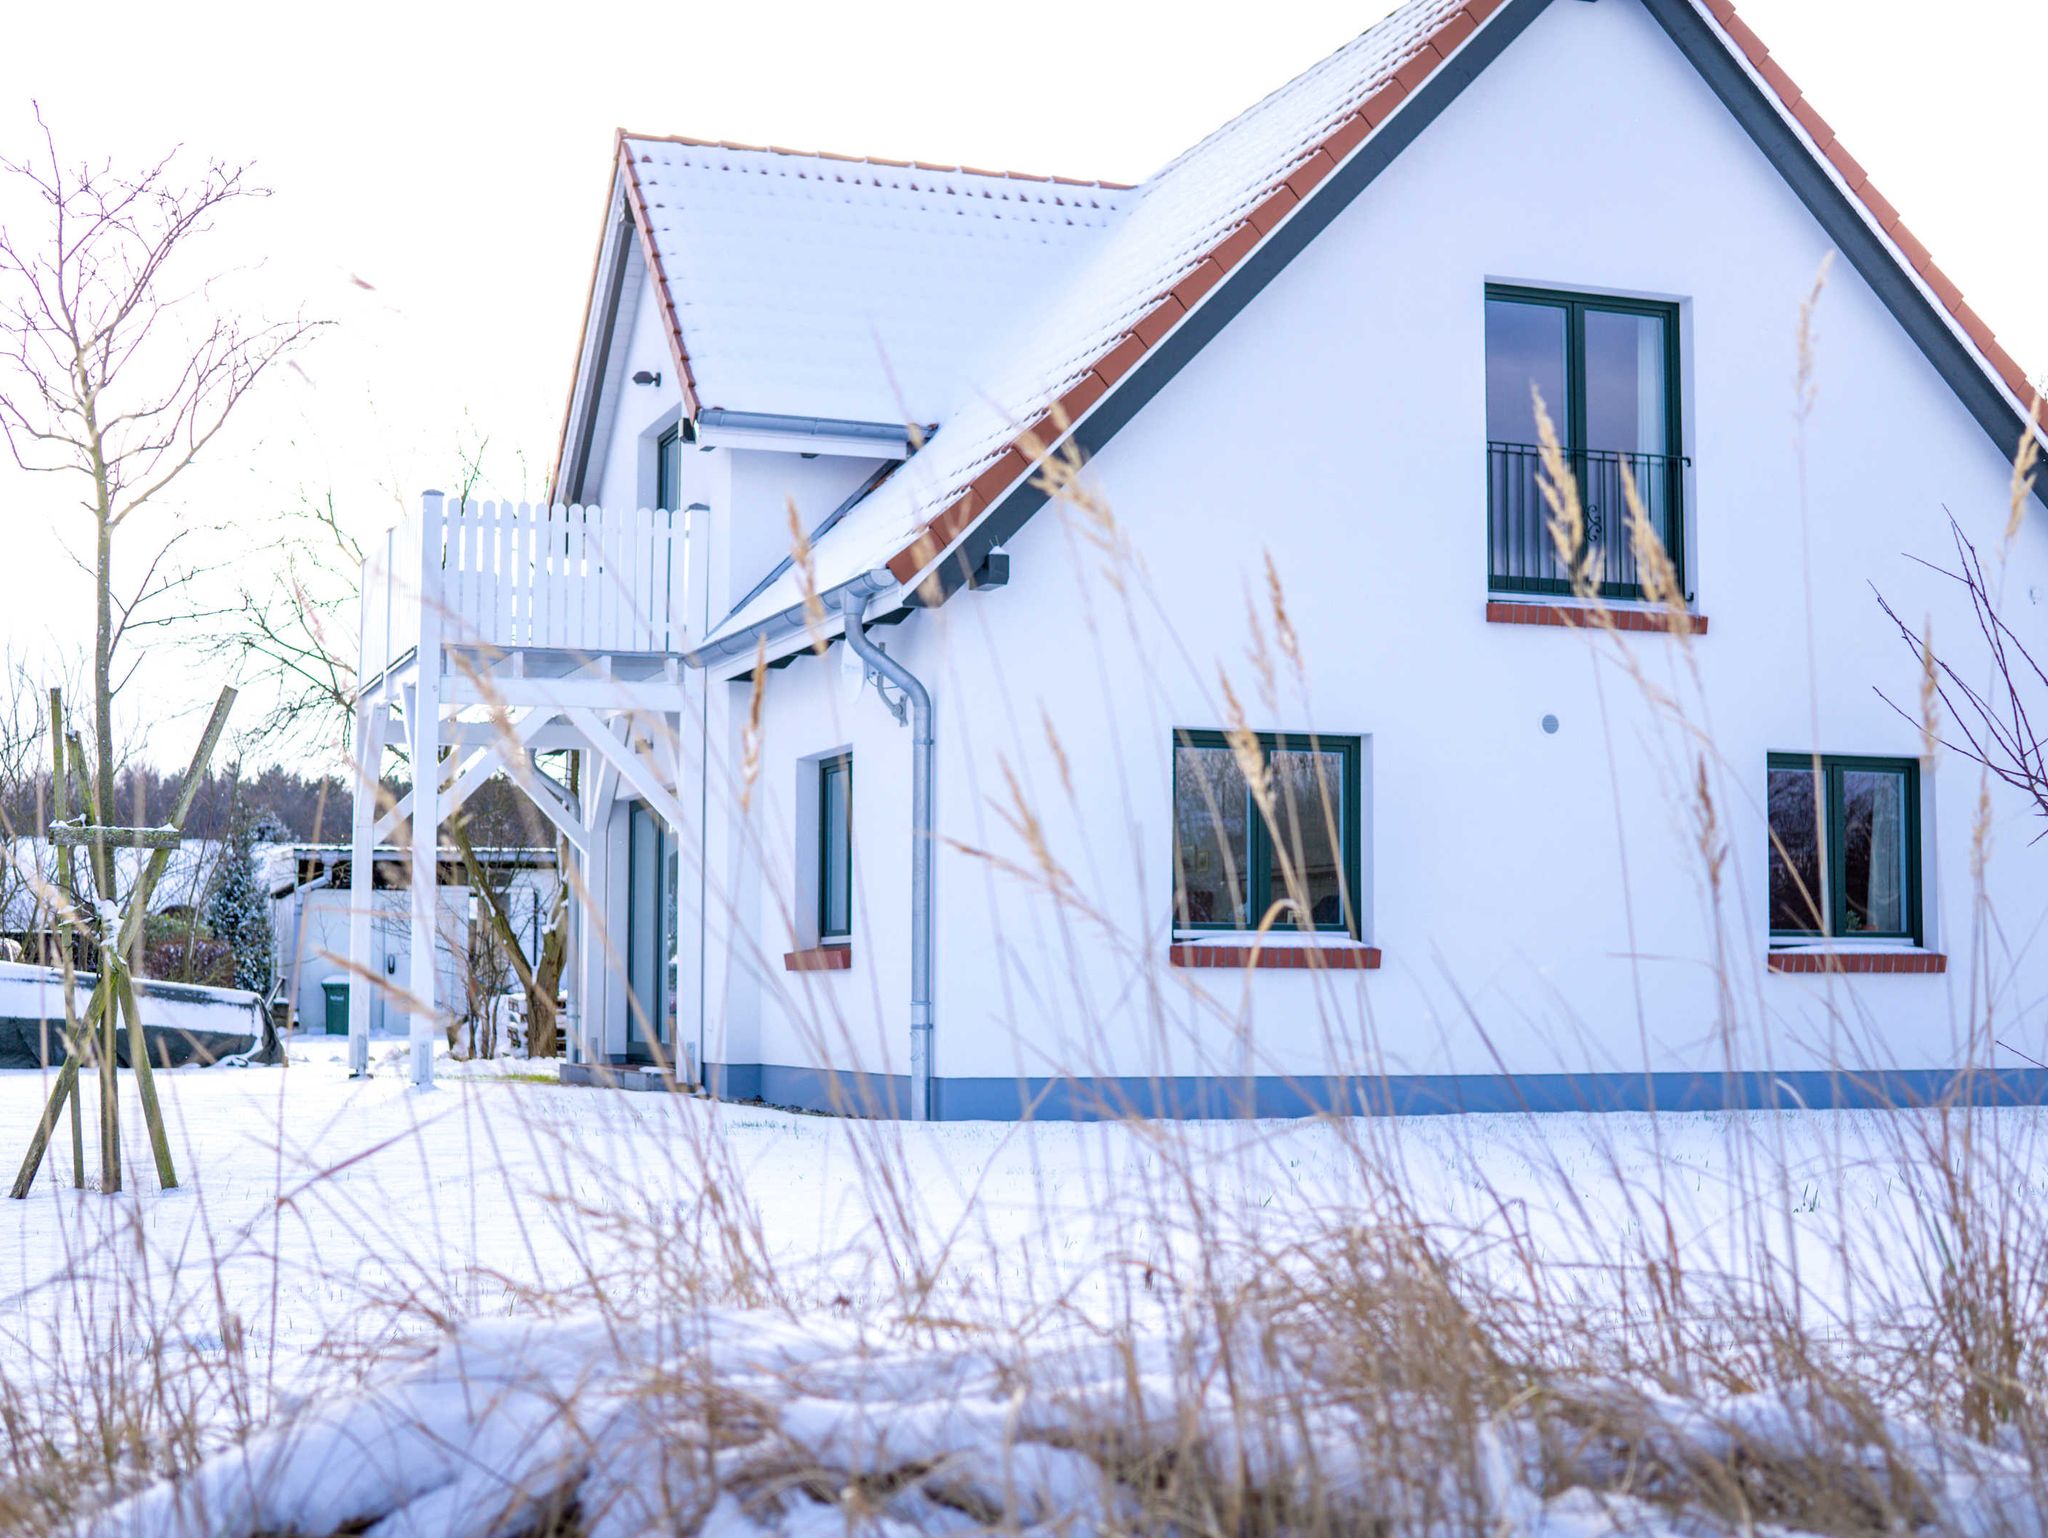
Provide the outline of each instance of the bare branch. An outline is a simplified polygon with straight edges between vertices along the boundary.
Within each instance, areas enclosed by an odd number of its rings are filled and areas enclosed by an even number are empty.
[[[2048,819],[2048,742],[2034,722],[2048,706],[2048,673],[2002,616],[1980,554],[1951,514],[1949,524],[1956,555],[1953,571],[1923,560],[1917,563],[1964,588],[1970,603],[1980,654],[1969,665],[1975,669],[1988,662],[1988,683],[1981,689],[1968,681],[1953,661],[1934,650],[1930,641],[1905,622],[1880,591],[1876,600],[1922,665],[1930,698],[1915,714],[1878,690],[1880,698],[1943,746],[1978,765],[2031,800],[2039,814]],[[1929,720],[1937,703],[1939,720]]]
[[[227,269],[204,265],[221,218],[269,194],[249,181],[245,167],[210,160],[189,177],[176,170],[177,150],[130,172],[105,163],[68,163],[39,107],[40,153],[19,160],[0,157],[0,173],[40,215],[0,229],[0,430],[16,463],[27,471],[74,474],[92,523],[96,613],[92,675],[98,797],[112,796],[112,699],[133,671],[115,661],[131,632],[169,622],[151,606],[191,590],[196,572],[169,564],[181,537],[175,534],[147,554],[139,582],[117,594],[114,581],[116,540],[137,512],[156,501],[217,441],[274,363],[300,349],[324,323],[304,318],[247,324],[215,301]]]

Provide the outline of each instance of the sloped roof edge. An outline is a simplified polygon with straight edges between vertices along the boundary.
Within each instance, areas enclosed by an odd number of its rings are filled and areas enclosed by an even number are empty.
[[[1201,262],[1099,356],[1090,370],[1016,434],[1010,443],[885,562],[890,573],[923,604],[938,603],[961,586],[977,558],[945,559],[996,506],[1028,488],[1034,468],[1090,417],[1234,273],[1416,94],[1507,8],[1516,9],[1524,26],[1550,0],[1470,0],[1413,50],[1389,83],[1331,131],[1320,146],[1239,223],[1224,233]],[[1808,153],[1834,177],[1881,239],[1887,253],[1955,333],[2014,414],[2009,452],[2018,446],[2037,395],[2032,382],[1917,239],[1752,30],[1741,22],[1731,0],[1644,0],[1668,30],[1671,6],[1692,12],[1712,25],[1715,36],[1761,86]],[[2035,490],[2048,503],[2048,482]]]
[[[615,151],[629,209],[649,275],[651,275],[676,378],[682,393],[682,410],[685,417],[695,417],[699,405],[695,382],[660,252],[656,244],[629,141],[633,137],[622,128],[617,131]]]

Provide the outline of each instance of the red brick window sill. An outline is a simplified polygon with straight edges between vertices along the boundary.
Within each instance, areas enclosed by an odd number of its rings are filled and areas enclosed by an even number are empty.
[[[1309,970],[1377,970],[1381,967],[1382,952],[1376,947],[1351,944],[1335,945],[1297,945],[1256,947],[1245,945],[1173,944],[1168,951],[1171,966],[1191,968],[1245,968]]]
[[[817,972],[850,970],[851,965],[851,945],[835,945],[818,947],[786,953],[783,959],[786,970],[794,972]]]
[[[1601,627],[1600,611],[1581,605],[1489,600],[1486,607],[1487,623],[1592,629]],[[1664,609],[1608,608],[1603,612],[1615,631],[1670,634],[1682,626],[1692,634],[1703,635],[1709,630],[1708,616],[1693,613],[1677,616]]]
[[[1945,974],[1947,962],[1945,954],[1926,951],[1882,951],[1847,949],[1835,951],[1808,950],[1771,952],[1767,958],[1767,969],[1773,973],[1814,975],[1832,972],[1847,974]]]

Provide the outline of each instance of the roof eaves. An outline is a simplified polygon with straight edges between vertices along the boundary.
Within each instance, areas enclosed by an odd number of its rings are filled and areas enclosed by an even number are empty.
[[[1093,365],[1036,419],[1022,427],[972,482],[885,563],[890,573],[927,603],[945,596],[936,578],[942,557],[969,528],[1021,483],[1144,358],[1162,344],[1221,281],[1249,258],[1342,163],[1505,4],[1507,0],[1469,0],[1412,49],[1381,89],[1341,120],[1249,214],[1226,232],[1183,277],[1096,359]]]

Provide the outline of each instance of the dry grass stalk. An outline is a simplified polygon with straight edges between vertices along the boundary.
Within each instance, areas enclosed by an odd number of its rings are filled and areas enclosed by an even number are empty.
[[[1123,531],[1109,503],[1086,482],[1084,473],[1086,462],[1077,443],[1066,435],[1070,424],[1063,409],[1056,404],[1050,410],[1057,448],[1029,430],[1020,435],[1017,445],[1031,458],[1035,472],[1031,484],[1053,501],[1079,515],[1079,524],[1085,539],[1106,558],[1103,569],[1106,580],[1121,597],[1126,593],[1125,572],[1138,566],[1135,549]]]
[[[1219,668],[1218,679],[1224,707],[1225,735],[1236,765],[1259,812],[1271,824],[1274,804],[1274,796],[1270,768],[1256,732],[1250,727],[1227,674]]]
[[[1836,254],[1830,250],[1823,257],[1817,268],[1811,287],[1800,303],[1796,331],[1794,416],[1803,431],[1818,397],[1818,378],[1815,321]]]
[[[1051,718],[1048,708],[1041,703],[1041,722],[1048,749],[1052,753],[1059,778],[1066,797],[1070,804],[1074,803],[1076,791],[1069,758]]]
[[[802,525],[795,498],[786,498],[787,520],[790,539],[792,565],[798,580],[807,631],[812,651],[823,657],[829,643],[823,631],[827,616],[817,588],[811,543]]]
[[[1300,683],[1306,681],[1306,667],[1300,640],[1287,609],[1284,587],[1269,549],[1263,553],[1268,595],[1278,646]]]
[[[766,639],[764,635],[757,639],[756,655],[751,674],[751,689],[746,717],[742,731],[739,796],[738,801],[742,814],[750,809],[753,789],[760,774],[763,742],[762,711],[767,674]]]
[[[2025,426],[2015,453],[2010,481],[2008,519],[2003,534],[2003,547],[2007,552],[2023,524],[2035,481],[2040,451],[2040,434],[2043,422],[2043,396],[2037,391],[2030,402]]]
[[[1848,1538],[1915,1532],[2018,1538],[2048,1486],[2047,1372],[2048,1225],[2027,1125],[1943,1108],[1887,1119],[1862,1148],[1819,1140],[1809,1169],[1773,1157],[1772,1117],[1718,1116],[1711,1168],[1629,1152],[1632,1122],[1546,1123],[1517,1143],[1509,1115],[1427,1128],[1341,1120],[1290,1131],[1134,1122],[1065,1144],[1050,1128],[1009,1131],[984,1169],[1026,1167],[1018,1183],[984,1191],[969,1172],[974,1140],[928,1144],[895,1125],[781,1121],[779,1136],[820,1138],[819,1177],[853,1166],[836,1196],[855,1216],[843,1241],[776,1232],[787,1188],[758,1186],[741,1124],[775,1114],[632,1096],[626,1134],[599,1148],[548,1112],[572,1092],[502,1087],[479,1132],[524,1134],[545,1153],[546,1192],[506,1187],[506,1210],[555,1225],[567,1262],[553,1272],[436,1277],[425,1267],[366,1283],[350,1259],[318,1277],[356,1316],[440,1330],[493,1307],[541,1317],[589,1311],[619,1330],[742,1304],[777,1326],[854,1318],[938,1361],[954,1350],[993,1361],[1016,1406],[992,1441],[998,1477],[975,1479],[967,1456],[900,1457],[887,1416],[827,1455],[777,1425],[777,1397],[818,1398],[802,1370],[742,1392],[684,1353],[644,1382],[645,1432],[665,1477],[643,1485],[670,1532],[700,1532],[717,1496],[862,1532],[890,1523],[1004,1532],[1062,1519],[1031,1507],[1025,1454],[1049,1447],[1085,1458],[1111,1520],[1069,1519],[1069,1530],[1302,1538],[1419,1533],[1490,1538],[1542,1524],[1527,1501],[1589,1495],[1574,1524],[1735,1532],[1787,1526]],[[77,1509],[239,1435],[273,1411],[232,1302],[174,1304],[139,1280],[114,1301],[84,1264],[69,1279],[81,1318],[115,1307],[143,1349],[30,1372],[0,1365],[0,1527],[40,1535],[74,1531]],[[1133,996],[1159,987],[1157,915],[1108,915],[1066,865],[1008,760],[999,817],[1025,851],[1017,860],[954,845],[1053,900],[1050,928],[1087,923]],[[1731,855],[1710,736],[1635,671],[1657,718],[1680,727],[1672,790],[1711,900]],[[1301,901],[1298,840],[1284,839],[1267,757],[1226,674],[1218,679],[1232,758],[1274,835],[1292,904]],[[318,1168],[279,1204],[290,1218],[331,1203],[401,1258],[419,1234]],[[1332,1061],[1372,1064],[1377,1043],[1322,986],[1287,1024]],[[1957,1512],[1942,1480],[2005,1455],[2024,1469],[2006,1507]],[[1091,998],[1076,966],[1071,997],[1028,1000],[1031,1021],[1073,1013],[1082,1072],[1098,1021],[1127,1001]],[[757,647],[737,780],[743,810],[760,776],[766,647]],[[1267,1072],[1250,1019],[1186,988],[1203,1027],[1244,1027],[1242,1072]],[[847,1056],[869,1040],[806,993],[800,1025]],[[1631,533],[1651,596],[1671,601],[1660,545],[1631,496]],[[560,1535],[596,1523],[551,1472],[527,1497],[552,1502]],[[1552,527],[1570,533],[1577,492],[1551,433]],[[1306,665],[1269,559],[1272,635],[1298,677]],[[140,1225],[83,1236],[78,1253],[151,1252]],[[1113,1362],[1082,1391],[1068,1372],[1076,1332]],[[1148,1018],[1162,1061],[1195,1039],[1163,1011]],[[942,1375],[904,1423],[959,1410]],[[1808,1176],[1824,1185],[1794,1234],[1781,1225]],[[1063,793],[1076,800],[1075,769],[1042,710]],[[992,985],[975,1007],[1028,1040]],[[1834,1263],[1820,1285],[1794,1263],[1802,1243]],[[504,1166],[493,1149],[451,1183],[495,1180]],[[1106,508],[1084,520],[1112,551],[1120,539]],[[1266,689],[1278,693],[1261,617],[1253,615]],[[1050,1162],[1062,1145],[1105,1150],[1074,1168]],[[1064,453],[1045,479],[1072,489],[1079,459]],[[221,1353],[178,1352],[186,1336],[221,1339]],[[591,1438],[588,1462],[600,1469],[619,1448]],[[1882,1159],[1886,1193],[1872,1198],[1867,1163]],[[1988,791],[1972,868],[1988,856]],[[1295,1137],[1327,1166],[1294,1168]],[[605,928],[593,894],[577,890],[592,929]],[[1443,1179],[1420,1170],[1435,1145]]]
[[[1675,563],[1640,494],[1626,455],[1619,460],[1620,481],[1626,510],[1628,530],[1640,584],[1646,598],[1665,611],[1670,632],[1689,645],[1693,634],[1692,618]]]
[[[1260,612],[1253,600],[1248,583],[1245,589],[1246,626],[1249,639],[1246,646],[1246,656],[1257,683],[1258,698],[1269,712],[1277,712],[1278,706],[1276,669]]]
[[[1920,647],[1921,675],[1919,695],[1922,760],[1931,763],[1941,740],[1941,685],[1939,669],[1932,641],[1933,623],[1930,615],[1924,622]]]
[[[1532,383],[1531,394],[1539,443],[1538,488],[1548,512],[1547,524],[1558,565],[1566,572],[1574,597],[1589,603],[1599,598],[1596,554],[1587,535],[1587,526],[1577,481],[1539,388]]]

